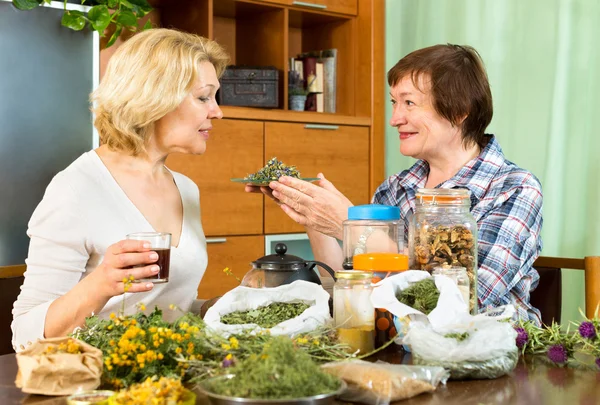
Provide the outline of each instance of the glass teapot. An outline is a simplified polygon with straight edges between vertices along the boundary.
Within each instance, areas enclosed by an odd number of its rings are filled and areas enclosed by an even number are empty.
[[[320,285],[321,282],[317,274],[314,270],[314,266],[318,265],[327,271],[331,276],[335,278],[335,272],[327,265],[321,262],[315,261],[306,261],[297,256],[286,254],[287,246],[283,243],[278,243],[275,247],[275,254],[265,256],[252,262],[253,268],[244,277],[241,283],[242,286],[257,288],[266,288],[277,287],[298,280],[302,280],[312,282]]]

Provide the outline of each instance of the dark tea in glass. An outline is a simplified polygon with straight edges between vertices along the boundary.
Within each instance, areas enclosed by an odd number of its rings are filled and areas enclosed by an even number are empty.
[[[156,263],[159,267],[159,271],[156,276],[154,276],[147,278],[135,280],[137,282],[149,281],[155,283],[161,283],[168,282],[170,270],[170,257],[171,237],[171,233],[149,232],[131,233],[127,235],[127,239],[148,241],[151,245],[151,249],[158,254],[158,259]]]

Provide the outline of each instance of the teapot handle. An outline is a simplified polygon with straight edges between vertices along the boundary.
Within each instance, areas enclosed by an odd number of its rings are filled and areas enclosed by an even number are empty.
[[[335,281],[336,280],[335,273],[335,271],[325,263],[317,261],[307,261],[307,264],[311,270],[317,265],[321,267],[327,271],[332,277]]]

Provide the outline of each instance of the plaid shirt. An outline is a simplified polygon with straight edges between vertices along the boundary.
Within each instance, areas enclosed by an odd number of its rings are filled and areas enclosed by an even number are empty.
[[[541,185],[535,176],[506,159],[494,136],[490,135],[489,141],[478,157],[468,162],[456,175],[435,188],[465,188],[471,191],[471,213],[478,223],[478,298],[480,308],[496,307],[507,304],[514,304],[519,317],[540,323],[540,312],[529,304],[529,292],[538,285],[539,275],[532,265],[541,252],[542,200]],[[405,223],[405,238],[408,238],[408,224],[414,211],[416,190],[425,186],[429,171],[429,164],[420,159],[410,169],[389,177],[375,192],[373,203],[398,206]]]

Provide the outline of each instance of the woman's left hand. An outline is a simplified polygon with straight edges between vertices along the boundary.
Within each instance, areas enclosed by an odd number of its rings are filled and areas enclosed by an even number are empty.
[[[272,190],[271,195],[280,202],[280,206],[286,214],[296,222],[304,226],[341,240],[343,235],[342,223],[347,217],[348,207],[354,206],[342,193],[338,191],[332,183],[325,179],[323,174],[319,172],[318,176],[321,180],[317,182],[318,186],[309,182],[286,176],[282,177],[277,181],[271,182],[269,186]]]

